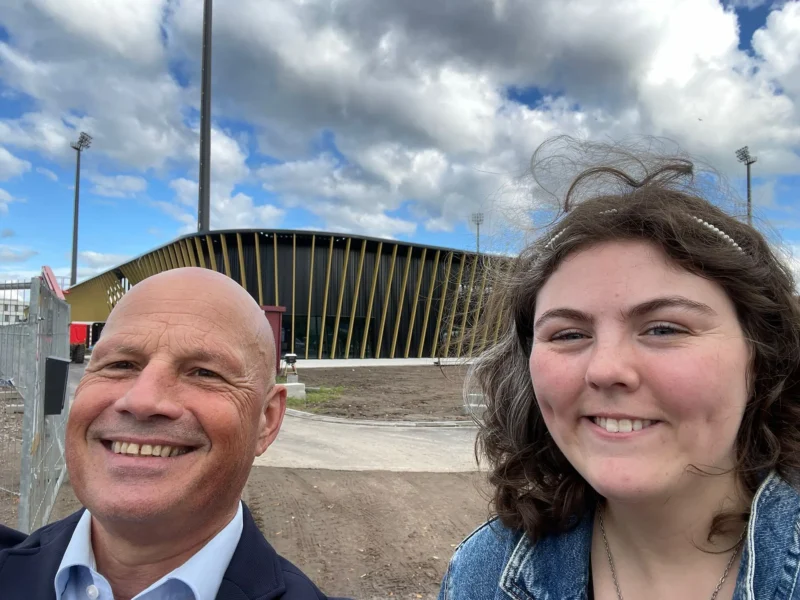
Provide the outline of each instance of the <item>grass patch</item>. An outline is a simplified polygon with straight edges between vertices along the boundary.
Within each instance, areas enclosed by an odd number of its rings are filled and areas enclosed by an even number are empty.
[[[310,390],[306,389],[306,400],[294,398],[287,398],[287,407],[308,412],[317,412],[319,405],[332,400],[338,399],[344,391],[344,387],[339,386],[335,387],[330,387],[322,386],[318,389]]]

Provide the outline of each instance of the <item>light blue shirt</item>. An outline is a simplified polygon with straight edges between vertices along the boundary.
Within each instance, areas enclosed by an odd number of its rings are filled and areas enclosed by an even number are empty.
[[[133,598],[132,600],[214,600],[226,570],[239,542],[243,527],[243,511],[241,501],[236,514],[231,522],[185,563],[166,575]],[[114,600],[111,586],[105,578],[96,571],[96,564],[91,542],[91,516],[88,510],[82,515],[72,536],[61,562],[54,581],[56,600]]]

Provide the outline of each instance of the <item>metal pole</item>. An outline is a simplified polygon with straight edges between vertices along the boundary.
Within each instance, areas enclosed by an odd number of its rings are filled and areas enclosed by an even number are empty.
[[[751,184],[751,165],[752,163],[748,161],[746,164],[747,174],[747,219],[748,225],[752,225],[752,207]]]
[[[201,109],[200,153],[199,174],[198,221],[198,232],[204,233],[210,231],[210,145],[211,123],[211,60],[212,30],[212,0],[204,0],[202,55]]]
[[[75,183],[74,206],[73,239],[70,284],[71,287],[76,285],[77,273],[78,238],[79,206],[80,174],[81,147],[75,149],[77,153]]]
[[[480,223],[478,223],[477,226],[477,243],[476,241],[477,249],[477,254],[480,254]]]

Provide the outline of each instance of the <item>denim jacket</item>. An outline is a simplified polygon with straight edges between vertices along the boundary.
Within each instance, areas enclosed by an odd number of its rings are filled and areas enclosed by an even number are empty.
[[[573,530],[532,543],[522,532],[508,529],[497,520],[490,521],[479,528],[463,541],[452,557],[441,588],[438,600],[586,600],[588,592],[593,517],[588,513]],[[764,481],[755,495],[733,600],[800,600],[800,494],[786,482],[773,473]]]

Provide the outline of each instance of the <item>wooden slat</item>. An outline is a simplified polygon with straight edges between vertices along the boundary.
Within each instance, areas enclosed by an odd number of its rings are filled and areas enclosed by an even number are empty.
[[[210,235],[207,233],[206,238],[207,247],[209,255],[209,259],[211,266],[212,270],[218,271],[217,263],[215,254],[213,248],[213,243]]]
[[[411,342],[413,335],[414,328],[421,287],[424,271],[426,256],[427,252],[427,248],[423,248],[420,264],[419,272],[416,283],[409,324],[408,329],[408,333],[404,353],[404,358],[408,358]]]
[[[296,297],[296,234],[293,234],[292,239],[292,247],[293,251],[292,256],[292,301],[291,324],[291,353],[295,353],[295,319]]]
[[[390,352],[390,358],[394,358],[395,354],[397,339],[403,311],[405,293],[407,286],[408,276],[410,271],[411,259],[413,251],[413,246],[409,245],[407,254],[405,267],[401,285],[401,289],[398,298],[398,307],[392,341]]]
[[[380,358],[383,335],[387,316],[392,285],[392,279],[394,272],[398,247],[398,244],[395,244],[392,253],[392,259],[389,274],[387,281],[387,286],[382,313],[375,358]]]
[[[448,258],[445,273],[442,295],[438,312],[437,323],[435,329],[432,350],[432,358],[436,358],[436,355],[439,343],[439,335],[447,293],[449,286],[449,280],[454,253],[450,251]]]
[[[245,265],[242,240],[241,235],[238,231],[236,234],[238,255],[238,259],[240,270],[240,282],[243,288],[247,290],[246,278],[245,271]]]
[[[274,269],[274,285],[275,305],[280,307],[279,286],[278,259],[278,251],[277,234],[273,232],[273,247]]]
[[[199,236],[196,236],[193,238],[200,267],[202,268],[206,268],[206,264],[202,247],[202,243]]]
[[[353,330],[356,317],[356,311],[364,262],[367,243],[365,238],[362,243],[356,280],[352,304],[350,314],[350,320],[346,342],[345,355],[345,359],[349,358]]]
[[[374,265],[371,288],[367,308],[366,318],[361,348],[360,358],[364,360],[366,351],[368,335],[370,327],[371,317],[374,298],[378,278],[383,242],[379,242]]]
[[[459,339],[457,351],[457,357],[461,356],[462,347],[465,336],[466,329],[473,291],[474,282],[479,256],[477,253],[472,262],[470,281],[466,298],[462,313],[462,317],[460,326]]]
[[[429,289],[423,320],[420,342],[418,349],[417,357],[421,359],[424,347],[432,302],[441,250],[437,250],[434,258],[434,262],[429,285]]]
[[[340,322],[341,312],[345,290],[347,283],[347,272],[352,238],[348,237],[346,244],[345,256],[340,286],[335,323],[335,328],[332,342],[331,353],[331,359],[335,359],[336,347]]]
[[[483,272],[478,300],[473,319],[470,343],[467,356],[472,357],[475,344],[475,340],[480,320],[481,311],[483,303],[488,272],[489,272],[489,266],[485,261],[482,268]],[[479,348],[479,352],[482,352],[484,348]]]
[[[261,263],[260,240],[259,242],[260,232],[254,232],[254,244],[256,259],[256,266],[257,288],[259,306],[264,306],[263,295],[263,291],[262,274]]]
[[[190,239],[186,238],[184,240],[184,244],[186,247],[189,258],[190,264],[193,268],[198,266],[195,256],[193,246]]]
[[[312,294],[314,266],[315,242],[315,235],[312,235],[312,241],[310,262],[309,277],[308,305],[307,318],[307,324],[305,346],[305,358],[308,359],[310,342],[310,326],[311,318],[312,300],[313,296]]]
[[[227,242],[225,234],[220,234],[223,258],[223,263],[225,271],[225,276],[231,277],[231,273],[229,257],[227,246]]]
[[[331,234],[328,255],[325,288],[323,300],[323,307],[321,319],[321,334],[319,340],[318,359],[322,359],[324,347],[326,318],[330,279],[333,253],[334,236]]]
[[[462,255],[460,263],[459,273],[455,288],[456,297],[454,299],[452,303],[452,310],[449,321],[449,325],[445,345],[445,352],[449,352],[451,345],[451,337],[457,311],[460,292],[461,283],[465,265],[467,260],[466,255]]]

